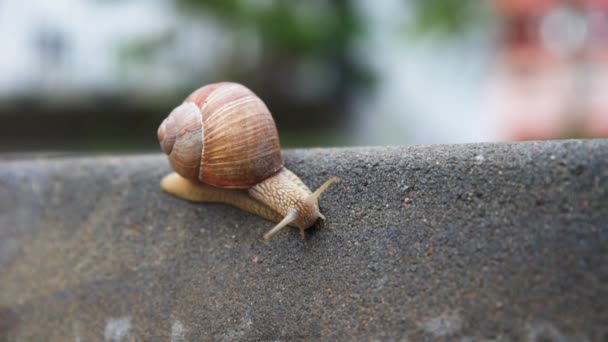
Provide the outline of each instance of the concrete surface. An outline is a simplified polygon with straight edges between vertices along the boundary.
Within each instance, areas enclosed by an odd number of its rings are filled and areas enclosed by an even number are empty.
[[[327,219],[301,240],[296,229],[285,231],[266,244],[261,236],[272,224],[224,205],[189,203],[160,192],[158,182],[170,168],[162,155],[80,158],[6,159],[0,162],[0,341],[62,341],[335,340],[428,341],[434,340],[485,341],[608,341],[608,140],[554,142],[382,148],[294,150],[285,152],[287,166],[313,188],[334,174],[342,179],[319,200]]]

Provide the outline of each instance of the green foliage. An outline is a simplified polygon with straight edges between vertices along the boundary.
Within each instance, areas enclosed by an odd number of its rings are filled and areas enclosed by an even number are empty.
[[[228,26],[245,28],[257,31],[260,35],[267,48],[274,48],[297,55],[314,55],[340,46],[358,31],[359,23],[353,10],[348,1],[293,1],[281,0],[270,2],[266,5],[253,5],[249,2],[237,0],[177,0],[179,5],[188,12],[199,11],[213,14],[222,19]]]
[[[120,55],[121,59],[127,61],[131,60],[144,61],[154,58],[159,50],[173,41],[175,37],[174,32],[167,32],[166,34],[156,37],[148,39],[139,39],[131,42],[122,49],[121,48]]]
[[[415,14],[413,20],[413,30],[415,34],[422,35],[427,35],[431,34],[444,36],[448,36],[460,34],[474,27],[484,23],[489,14],[486,7],[487,3],[477,0],[413,0]]]

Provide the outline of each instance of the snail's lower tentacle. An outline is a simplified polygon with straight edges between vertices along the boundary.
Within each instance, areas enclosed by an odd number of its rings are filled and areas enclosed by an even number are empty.
[[[282,229],[287,226],[292,222],[296,220],[298,216],[296,210],[294,209],[290,209],[288,214],[278,224],[265,234],[264,233],[264,238],[265,240],[269,240],[272,236]],[[304,229],[300,228],[302,232]]]

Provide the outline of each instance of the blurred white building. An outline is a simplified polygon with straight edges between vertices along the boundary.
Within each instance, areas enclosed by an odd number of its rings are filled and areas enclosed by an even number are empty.
[[[480,99],[483,93],[489,65],[492,32],[473,32],[467,36],[444,38],[437,37],[421,38],[412,36],[407,29],[413,15],[412,6],[406,2],[397,0],[385,1],[368,1],[362,0],[358,2],[361,13],[369,23],[369,31],[357,47],[360,60],[368,62],[380,81],[374,94],[360,96],[354,107],[358,117],[356,132],[360,144],[398,144],[461,143],[494,140],[491,118],[482,116]]]
[[[175,10],[173,2],[156,0],[103,1],[99,0],[0,0],[0,39],[4,44],[0,57],[0,97],[30,94],[46,97],[77,97],[87,93],[112,92],[140,92],[148,96],[178,86],[185,81],[192,82],[192,75],[209,75],[225,55],[234,55],[235,37],[244,32],[229,32],[210,17],[200,21],[200,15],[191,18]],[[358,1],[358,6],[369,30],[354,49],[360,61],[367,64],[377,74],[378,84],[373,94],[361,94],[352,106],[355,116],[353,139],[354,144],[391,144],[476,141],[489,139],[479,119],[478,101],[485,65],[483,37],[475,36],[459,41],[415,41],[402,32],[410,9],[401,0],[378,2]],[[260,57],[255,35],[239,39],[238,54],[245,56],[242,63],[255,65]],[[161,52],[146,55],[146,49],[160,46]]]
[[[0,41],[4,42],[0,54],[0,97],[35,93],[44,96],[72,95],[94,91],[141,90],[146,92],[162,90],[180,83],[195,71],[212,66],[230,46],[226,46],[222,39],[227,34],[214,25],[212,17],[204,21],[192,19],[177,13],[172,2],[155,0],[106,1],[96,0],[2,0],[0,4]],[[161,52],[145,57],[146,49],[158,42],[164,42]],[[132,54],[140,54],[136,63],[131,62]]]

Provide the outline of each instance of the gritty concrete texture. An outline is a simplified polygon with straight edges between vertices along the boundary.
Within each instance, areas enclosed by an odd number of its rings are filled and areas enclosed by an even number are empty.
[[[0,341],[66,341],[333,340],[427,341],[438,340],[481,341],[603,341],[608,340],[608,140],[381,148],[286,150],[286,165],[314,189],[333,174],[342,178],[319,201],[326,218],[301,239],[296,228],[285,231],[266,244],[261,236],[272,224],[226,205],[189,203],[160,192],[159,179],[170,170],[162,155],[85,158],[57,157],[29,159],[10,158],[0,162]]]

